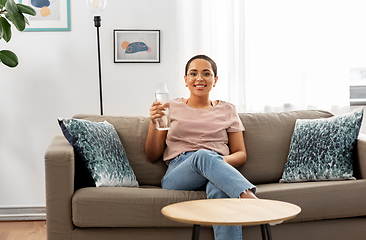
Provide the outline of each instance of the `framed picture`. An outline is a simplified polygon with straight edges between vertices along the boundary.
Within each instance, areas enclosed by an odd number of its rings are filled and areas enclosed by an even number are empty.
[[[27,25],[25,31],[70,31],[70,0],[19,0],[19,3],[33,7],[37,13],[36,17],[27,15],[30,25]]]
[[[160,63],[160,30],[114,30],[114,63]]]

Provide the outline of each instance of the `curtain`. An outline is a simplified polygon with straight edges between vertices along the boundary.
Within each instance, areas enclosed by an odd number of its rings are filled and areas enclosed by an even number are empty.
[[[178,63],[181,68],[179,72],[179,76],[183,76],[186,62],[195,55],[200,54],[204,54],[212,58],[218,66],[218,74],[219,78],[216,86],[211,94],[211,98],[224,100],[232,103],[236,105],[238,111],[243,112],[245,105],[245,84],[244,77],[245,73],[244,68],[244,31],[240,30],[244,28],[244,1],[240,0],[180,0],[177,5],[178,19],[178,57]],[[189,92],[184,86],[183,82],[178,82],[176,88],[180,89],[181,96],[189,96]]]
[[[248,66],[245,80],[250,91],[247,100],[248,111],[276,111],[306,109],[320,109],[329,110],[336,114],[349,111],[349,79],[350,63],[352,38],[354,27],[359,24],[352,16],[355,6],[363,1],[347,1],[315,0],[303,1],[279,0],[275,1],[261,0],[259,1],[246,1],[245,18],[246,23],[245,27],[246,61]]]
[[[364,67],[366,54],[364,44],[366,38],[363,24],[366,20],[362,11],[366,6],[366,2],[362,0],[336,1],[330,0],[275,0],[178,0],[178,61],[181,68],[180,76],[183,76],[185,63],[194,55],[202,53],[211,57],[217,62],[219,79],[216,88],[212,93],[211,99],[221,99],[235,104],[239,112],[258,112],[281,111],[304,109],[321,109],[328,110],[336,114],[349,111],[349,90],[350,68],[355,67]],[[187,95],[187,91],[182,83],[181,94]]]

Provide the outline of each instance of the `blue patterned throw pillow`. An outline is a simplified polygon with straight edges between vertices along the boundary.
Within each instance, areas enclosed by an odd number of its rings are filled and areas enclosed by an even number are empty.
[[[355,179],[353,176],[353,168],[352,153],[358,136],[362,121],[363,115],[363,108],[361,107],[348,114],[322,119],[315,119],[311,120],[305,119],[297,119],[294,131],[287,160],[282,177],[279,182],[297,182],[310,181],[333,180]]]
[[[134,173],[130,165],[126,154],[122,144],[114,127],[106,121],[102,122],[94,122],[83,120],[68,118],[59,118],[58,120],[65,137],[74,148],[84,162],[91,175],[94,180],[97,187],[139,187]]]

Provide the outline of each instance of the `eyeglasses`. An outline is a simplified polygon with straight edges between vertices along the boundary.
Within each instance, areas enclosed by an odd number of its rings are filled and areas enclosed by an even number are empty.
[[[192,72],[188,73],[188,75],[189,79],[194,80],[198,78],[198,75],[201,75],[202,78],[206,80],[208,80],[212,78],[213,74],[211,72],[207,71],[205,72],[200,73],[196,72]]]

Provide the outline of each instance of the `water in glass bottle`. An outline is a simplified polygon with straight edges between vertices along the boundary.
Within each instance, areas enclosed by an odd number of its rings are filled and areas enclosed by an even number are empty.
[[[166,83],[159,83],[157,87],[157,89],[155,93],[155,100],[160,102],[164,105],[166,105],[165,116],[160,117],[162,118],[157,119],[157,123],[156,123],[158,131],[159,130],[169,130],[170,128],[170,114],[169,109],[170,111],[169,100],[169,94]]]

